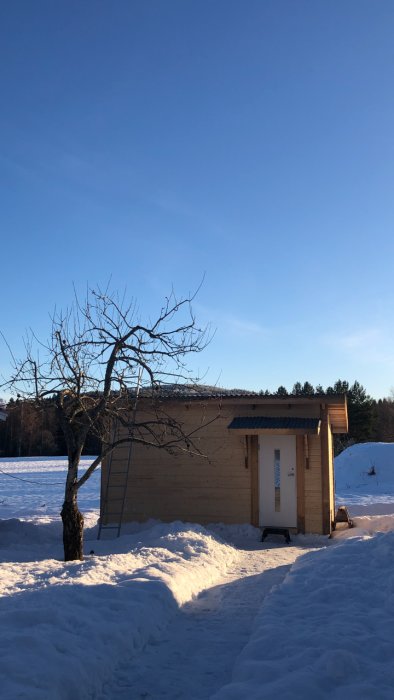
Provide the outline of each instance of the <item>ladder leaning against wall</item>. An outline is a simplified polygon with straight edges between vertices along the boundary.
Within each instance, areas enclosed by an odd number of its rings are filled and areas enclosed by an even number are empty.
[[[111,452],[108,459],[107,476],[101,510],[98,534],[99,540],[103,531],[116,531],[116,537],[120,536],[121,529],[123,521],[131,465],[132,461],[133,439],[132,440],[142,373],[142,368],[140,368],[137,385],[134,405],[132,413],[132,423],[129,443],[124,443],[129,446],[126,460],[122,457],[116,457],[116,451]],[[120,421],[115,421],[112,429],[113,442],[115,442],[120,438],[121,425]],[[109,499],[109,489],[117,494]],[[114,476],[116,483],[111,483]]]

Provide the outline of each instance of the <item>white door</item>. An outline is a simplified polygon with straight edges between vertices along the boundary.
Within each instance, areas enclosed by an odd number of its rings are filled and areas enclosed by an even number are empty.
[[[266,435],[259,437],[259,473],[260,495],[259,501],[260,509],[259,521],[261,526],[286,527],[297,527],[296,469],[296,436],[282,436]]]

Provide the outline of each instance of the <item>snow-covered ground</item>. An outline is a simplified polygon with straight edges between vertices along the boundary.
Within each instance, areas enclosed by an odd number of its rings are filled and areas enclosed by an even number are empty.
[[[394,685],[394,665],[392,661],[394,638],[394,532],[373,537],[355,538],[298,559],[281,586],[274,589],[264,602],[258,613],[252,636],[236,661],[231,681],[213,696],[214,700],[271,700],[276,697],[284,700],[310,698],[318,700],[392,700]]]
[[[0,518],[26,517],[31,518],[37,516],[55,516],[60,513],[63,497],[67,466],[67,460],[63,457],[30,457],[28,458],[6,458],[0,459]],[[99,505],[100,469],[97,469],[91,477],[79,491],[79,501],[81,509],[86,513],[93,511],[97,520],[97,512]],[[87,456],[81,459],[81,475],[90,464],[94,458]]]
[[[367,514],[390,513],[394,513],[394,443],[365,443],[353,445],[342,452],[335,460],[335,475],[336,481],[337,503],[344,503],[349,506],[353,514],[363,513]]]
[[[354,510],[360,505],[369,509],[366,515],[354,517],[356,528],[338,533],[332,541],[321,537],[295,537],[290,547],[278,538],[261,544],[258,531],[250,526],[197,526],[183,523],[128,525],[120,539],[96,541],[100,472],[80,490],[80,505],[87,521],[84,562],[62,563],[60,511],[65,473],[65,460],[52,458],[0,460],[0,694],[7,700],[68,700],[72,698],[96,700],[209,700],[313,698],[384,699],[393,697],[394,677],[391,660],[394,638],[394,517],[388,509],[394,501],[394,478],[390,492],[390,458],[386,455],[385,477],[376,451],[369,447],[365,463],[353,457],[355,446],[341,457],[337,469],[338,497]],[[370,494],[362,485],[372,457],[379,478]],[[374,508],[383,509],[380,515],[373,515]]]

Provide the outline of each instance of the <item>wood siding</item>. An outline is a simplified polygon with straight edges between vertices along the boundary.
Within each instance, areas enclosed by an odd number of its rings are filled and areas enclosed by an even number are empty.
[[[133,448],[132,459],[127,488],[124,521],[158,518],[167,521],[178,519],[204,523],[219,521],[227,523],[251,522],[251,471],[248,458],[246,436],[226,429],[235,414],[227,409],[221,410],[219,405],[176,405],[174,412],[183,425],[184,432],[195,430],[196,426],[207,424],[193,439],[195,444],[207,457],[196,455],[192,456],[186,453],[170,454],[164,450],[144,447],[137,445]],[[116,450],[113,456],[111,472],[126,470],[128,447]],[[111,476],[108,494],[109,504],[118,496],[116,486],[123,483],[123,476]],[[115,512],[115,508],[111,511],[109,505],[108,512]]]
[[[316,435],[312,436],[307,436],[308,454],[308,467],[305,471],[305,532],[312,533],[322,534],[322,492],[321,469],[321,447],[320,436]]]

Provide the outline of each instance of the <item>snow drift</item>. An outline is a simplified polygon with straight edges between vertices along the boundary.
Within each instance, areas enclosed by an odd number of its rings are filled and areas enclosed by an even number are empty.
[[[257,617],[255,632],[239,657],[233,673],[233,681],[214,695],[212,700],[271,700],[276,697],[285,700],[303,700],[308,697],[318,700],[341,700],[345,697],[349,700],[392,700],[394,683],[394,666],[392,662],[392,652],[394,645],[394,532],[369,538],[348,540],[340,545],[306,555],[297,561],[283,583],[267,597]]]
[[[203,527],[174,523],[170,525],[156,525],[142,534],[124,536],[115,542],[94,542],[96,554],[81,562],[65,563],[51,559],[21,562],[3,561],[0,572],[0,681],[2,696],[10,700],[69,700],[91,698],[111,675],[118,661],[134,654],[145,644],[157,638],[183,603],[217,580],[238,555],[235,549],[213,537]]]
[[[363,443],[353,445],[342,452],[335,460],[335,468],[336,488],[339,495],[345,495],[347,491],[352,494],[355,492],[365,494],[388,495],[392,498],[394,497],[394,443]]]

